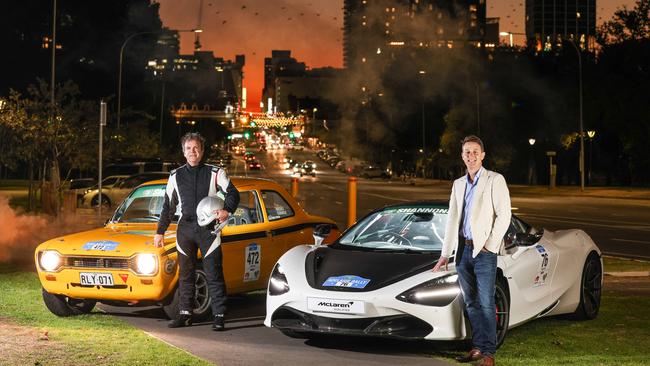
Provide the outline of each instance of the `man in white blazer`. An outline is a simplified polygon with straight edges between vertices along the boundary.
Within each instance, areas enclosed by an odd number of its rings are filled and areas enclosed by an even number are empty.
[[[504,177],[500,174],[483,168],[482,163],[485,153],[482,141],[476,136],[470,135],[463,139],[461,156],[468,173],[454,182],[450,199],[448,217],[441,256],[432,271],[447,270],[448,260],[456,248],[456,268],[463,297],[471,327],[473,348],[464,356],[456,358],[460,362],[472,362],[479,361],[479,365],[489,366],[494,365],[494,357],[496,350],[496,309],[494,300],[497,263],[497,256],[504,236],[510,224],[511,214],[511,205],[509,193]]]

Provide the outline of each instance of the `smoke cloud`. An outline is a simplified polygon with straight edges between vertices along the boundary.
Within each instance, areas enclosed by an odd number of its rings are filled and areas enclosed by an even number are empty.
[[[0,239],[0,263],[7,263],[26,268],[33,268],[34,249],[41,243],[55,237],[92,228],[98,226],[94,220],[89,220],[80,215],[62,215],[56,218],[50,216],[25,214],[19,210],[15,210],[10,206],[8,197],[0,195],[0,224],[2,228]]]

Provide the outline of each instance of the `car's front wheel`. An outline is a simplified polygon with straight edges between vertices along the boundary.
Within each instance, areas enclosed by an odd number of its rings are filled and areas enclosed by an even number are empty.
[[[507,285],[504,279],[498,279],[496,282],[495,296],[496,314],[497,337],[496,342],[496,347],[499,348],[505,339],[508,330],[509,318],[509,302]]]
[[[54,314],[61,317],[66,317],[90,313],[96,304],[96,301],[84,299],[75,299],[61,295],[52,294],[43,289],[42,290],[42,297],[47,308]]]
[[[102,209],[107,209],[111,207],[111,203],[109,199],[104,195],[102,195]],[[97,208],[99,204],[99,195],[95,195],[97,196],[94,196],[91,202],[91,206],[94,208]]]
[[[198,320],[206,319],[211,315],[210,298],[208,293],[207,276],[205,272],[201,269],[196,269],[195,296],[195,300],[193,312],[194,318]],[[163,305],[163,309],[169,318],[173,319],[180,313],[180,292],[177,286],[169,303]]]
[[[602,287],[602,268],[600,259],[596,253],[592,252],[587,258],[584,265],[582,273],[580,292],[580,302],[574,314],[577,319],[586,320],[594,319],[598,315],[601,297]]]

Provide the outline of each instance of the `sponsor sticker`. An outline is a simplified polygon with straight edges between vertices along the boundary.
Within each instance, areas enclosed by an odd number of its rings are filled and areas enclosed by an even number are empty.
[[[365,304],[363,301],[355,300],[331,299],[325,298],[316,298],[308,297],[308,309],[317,312],[345,313],[352,314],[365,314]]]
[[[541,258],[539,273],[535,276],[533,286],[536,287],[545,285],[545,282],[548,276],[548,271],[549,255],[545,248],[540,245],[536,245],[536,248]]]
[[[244,282],[249,282],[258,280],[260,276],[261,251],[261,247],[255,243],[251,243],[246,247],[245,258],[245,270],[243,278]]]
[[[326,279],[322,286],[331,287],[337,287],[356,288],[363,289],[372,280],[353,275],[345,275],[343,276],[333,276]]]
[[[397,208],[386,210],[384,211],[390,213],[423,213],[444,214],[448,214],[448,208],[421,207],[403,207],[401,208]]]
[[[119,243],[117,242],[106,240],[100,240],[98,241],[94,241],[88,242],[83,245],[82,249],[87,250],[92,250],[111,251],[115,250]]]

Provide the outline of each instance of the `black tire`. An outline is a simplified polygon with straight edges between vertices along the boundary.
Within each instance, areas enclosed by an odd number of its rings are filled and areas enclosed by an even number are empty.
[[[96,301],[92,300],[73,299],[62,295],[51,294],[44,289],[42,289],[42,297],[47,308],[54,314],[60,317],[65,317],[85,314],[90,313],[96,304]]]
[[[109,199],[103,193],[102,196],[102,209],[107,209],[111,207],[111,203]],[[98,207],[99,196],[97,195],[93,197],[91,201],[91,207],[96,208]]]
[[[196,279],[195,300],[193,312],[193,318],[199,320],[208,319],[211,315],[210,299],[207,286],[207,277],[205,273],[201,268],[197,268],[196,273],[197,274]],[[179,307],[180,296],[177,285],[169,302],[163,305],[163,309],[166,315],[171,319],[175,318],[180,313],[180,305]]]
[[[580,301],[576,310],[573,315],[576,319],[583,320],[588,320],[596,318],[598,314],[600,305],[602,289],[602,268],[600,259],[596,252],[591,252],[588,256],[583,267],[580,290]]]
[[[507,282],[503,279],[496,279],[495,299],[497,323],[497,329],[496,348],[500,347],[504,341],[508,330],[510,302],[508,294]]]

